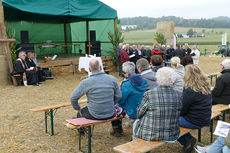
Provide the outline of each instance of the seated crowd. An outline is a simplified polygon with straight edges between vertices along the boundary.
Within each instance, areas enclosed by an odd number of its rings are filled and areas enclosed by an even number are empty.
[[[217,79],[215,89],[212,91],[207,77],[199,67],[197,62],[194,64],[196,52],[196,46],[194,53],[189,49],[187,43],[183,52],[183,56],[176,56],[168,53],[165,55],[170,56],[171,67],[163,65],[163,55],[159,55],[156,47],[152,53],[147,45],[146,50],[140,51],[144,47],[138,46],[137,49],[133,46],[137,51],[134,56],[139,56],[134,59],[130,56],[131,49],[125,45],[120,51],[120,62],[122,70],[119,74],[125,76],[119,88],[116,79],[112,76],[104,73],[101,69],[99,63],[96,59],[91,60],[89,67],[92,75],[81,82],[73,92],[71,98],[72,107],[78,111],[77,117],[84,117],[90,119],[95,119],[100,120],[114,118],[114,105],[127,113],[129,120],[125,125],[133,127],[133,140],[138,138],[150,141],[159,141],[172,142],[179,141],[183,146],[183,151],[186,153],[192,152],[196,143],[196,139],[189,133],[181,136],[179,126],[192,129],[199,129],[208,125],[211,117],[211,113],[212,103],[217,103],[230,104],[230,83],[229,79],[230,65],[230,60],[225,59],[222,63],[222,75]],[[122,120],[112,121],[112,129],[109,133],[114,136],[122,136],[123,132],[122,125]],[[88,100],[87,107],[81,108],[77,101],[86,93]],[[144,54],[153,55],[149,57],[139,57]],[[173,49],[173,48],[167,45],[168,49]],[[177,49],[183,49],[179,45]],[[166,47],[162,45],[162,48]]]
[[[36,86],[40,86],[41,82],[45,81],[48,73],[48,76],[51,76],[51,73],[48,68],[42,68],[38,67],[37,59],[36,58],[36,54],[33,52],[26,52],[22,51],[18,53],[18,58],[16,61],[15,68],[15,72],[14,70],[13,74],[21,74],[22,78],[22,81],[24,86],[31,85]],[[46,74],[45,72],[46,69]]]

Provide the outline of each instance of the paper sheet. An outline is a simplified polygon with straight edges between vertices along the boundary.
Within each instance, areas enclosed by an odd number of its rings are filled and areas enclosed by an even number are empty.
[[[225,137],[227,136],[230,129],[230,123],[225,122],[218,120],[218,122],[215,130],[213,134],[218,136]]]

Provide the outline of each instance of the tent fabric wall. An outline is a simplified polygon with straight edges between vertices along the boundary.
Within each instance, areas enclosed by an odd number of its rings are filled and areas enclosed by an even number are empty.
[[[43,43],[47,41],[48,40],[50,40],[55,43],[58,42],[61,42],[57,44],[64,44],[64,24],[50,23],[43,23],[24,21],[8,21],[6,25],[7,29],[14,29],[15,31],[15,38],[17,41],[17,43],[20,43],[20,31],[23,30],[28,30],[29,32],[29,42],[31,43],[35,43],[35,52],[39,55],[51,55],[56,54],[65,53],[64,48],[60,47],[54,48],[48,48],[41,50],[38,47]],[[90,21],[89,24],[89,30],[96,30],[96,40],[100,41],[109,42],[108,35],[109,30],[110,32],[114,33],[114,20],[101,20],[99,21]],[[67,41],[70,42],[85,42],[86,40],[86,23],[87,22],[84,21],[80,22],[76,22],[67,24]],[[112,44],[110,43],[101,43],[102,55],[112,55]],[[79,43],[81,47],[72,48],[70,47],[68,48],[69,52],[74,53],[79,53],[79,49],[82,49],[84,55],[85,51],[85,43]]]
[[[64,26],[63,24],[43,23],[32,22],[24,21],[10,21],[6,22],[6,28],[9,29],[11,30],[9,31],[15,31],[15,38],[18,44],[21,40],[20,35],[20,31],[23,30],[27,30],[29,33],[29,42],[31,43],[35,43],[35,52],[39,55],[60,54],[58,53],[64,52],[64,49],[60,47],[54,48],[49,48],[41,50],[37,47],[42,46],[40,45],[48,40],[50,40],[53,42],[63,42],[62,45],[64,42]],[[71,41],[71,31],[70,26],[71,25],[67,24],[67,40],[70,41]]]
[[[109,42],[108,36],[108,32],[110,32],[114,33],[114,20],[101,20],[99,21],[90,21],[89,24],[89,30],[95,30],[96,32],[96,40],[98,41],[105,42]],[[86,22],[78,22],[74,23],[71,23],[72,37],[72,41],[86,41]],[[102,55],[112,55],[111,50],[112,52],[112,44],[110,43],[101,43],[101,47]],[[85,52],[85,44],[81,44],[81,48],[83,51],[84,54]]]

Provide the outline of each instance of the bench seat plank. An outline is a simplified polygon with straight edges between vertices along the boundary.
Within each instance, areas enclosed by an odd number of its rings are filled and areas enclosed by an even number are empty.
[[[69,102],[64,102],[66,103],[61,103],[53,105],[47,106],[43,106],[31,109],[30,110],[35,112],[44,111],[49,111],[51,109],[55,109],[63,107],[69,106],[72,104]],[[82,99],[84,100],[80,100],[79,103],[80,104],[88,102],[87,101],[87,99]]]
[[[215,104],[217,105],[213,105],[212,108],[212,112],[222,112],[230,109],[230,107],[228,105],[220,104]]]
[[[122,117],[118,117],[114,118],[106,120],[92,120],[96,122],[90,122],[87,124],[83,124],[79,123],[79,125],[75,125],[70,123],[69,124],[67,119],[67,122],[64,122],[64,126],[65,125],[69,128],[74,129],[82,127],[86,127],[93,126],[99,124],[113,121],[118,120],[124,118]],[[76,118],[76,119],[73,120],[78,120],[79,119],[80,122],[81,118]]]
[[[220,115],[221,115],[221,112],[219,112],[213,111],[212,113],[211,120]]]
[[[164,144],[166,142],[160,141],[154,141],[150,142],[145,140],[140,139],[136,139],[136,140],[120,145],[113,148],[114,151],[121,153],[142,153],[150,151],[155,148],[159,146]],[[183,135],[191,131],[191,129],[180,127],[180,135]]]

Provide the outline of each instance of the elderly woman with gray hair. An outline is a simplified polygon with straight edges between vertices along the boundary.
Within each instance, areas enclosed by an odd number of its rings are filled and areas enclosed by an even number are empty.
[[[156,74],[157,82],[159,86],[148,91],[144,94],[142,102],[139,106],[137,112],[139,120],[136,120],[133,126],[133,135],[134,139],[139,138],[149,141],[172,141],[172,142],[176,141],[180,134],[179,125],[179,121],[180,111],[182,107],[181,98],[181,93],[172,87],[175,81],[175,73],[173,69],[165,67],[158,70]]]
[[[125,78],[121,85],[120,89],[122,94],[122,98],[118,103],[117,105],[125,109],[130,119],[130,122],[126,122],[128,123],[125,125],[132,126],[133,123],[136,118],[137,120],[137,108],[140,103],[141,103],[143,94],[146,90],[147,85],[147,81],[143,79],[141,75],[139,74],[135,74],[135,64],[132,62],[126,62],[122,65],[122,69],[125,74],[124,73]],[[122,127],[122,120],[112,121],[112,130],[110,133],[111,135],[116,136],[121,136],[123,132]]]

